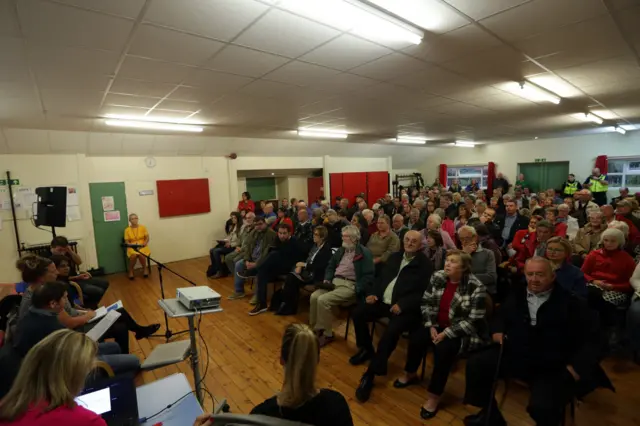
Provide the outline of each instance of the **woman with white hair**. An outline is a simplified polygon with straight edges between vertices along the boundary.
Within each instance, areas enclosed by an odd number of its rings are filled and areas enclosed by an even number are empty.
[[[589,305],[600,313],[602,324],[607,327],[615,326],[615,315],[616,307],[624,305],[628,303],[630,295],[633,291],[630,280],[635,268],[634,259],[624,250],[625,238],[621,230],[610,228],[603,232],[601,237],[600,248],[589,253],[585,259],[582,269],[588,284],[588,297]]]
[[[422,231],[423,237],[423,246],[427,247],[425,243],[427,238],[427,234],[429,230],[437,231],[441,234],[445,249],[447,250],[456,248],[455,244],[449,233],[443,230],[441,226],[442,224],[442,219],[440,215],[436,214],[431,214],[427,219],[427,227]]]

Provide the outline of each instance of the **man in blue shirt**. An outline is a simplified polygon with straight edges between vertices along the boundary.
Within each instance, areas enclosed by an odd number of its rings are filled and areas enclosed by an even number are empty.
[[[528,218],[519,214],[517,205],[515,201],[510,200],[505,203],[505,208],[506,212],[505,216],[496,217],[495,222],[501,230],[502,246],[505,247],[513,240],[515,233],[519,230],[528,228],[529,220]]]

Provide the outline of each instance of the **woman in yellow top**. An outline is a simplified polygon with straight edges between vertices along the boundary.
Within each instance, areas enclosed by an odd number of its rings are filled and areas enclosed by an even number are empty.
[[[139,224],[139,217],[135,214],[130,214],[129,217],[130,226],[125,229],[124,236],[125,242],[128,244],[138,245],[142,246],[137,251],[132,248],[127,248],[127,256],[129,260],[129,279],[134,280],[134,268],[138,260],[139,260],[143,268],[143,273],[145,278],[148,277],[148,270],[147,259],[145,256],[150,256],[150,250],[148,246],[149,240],[149,234],[145,226]]]

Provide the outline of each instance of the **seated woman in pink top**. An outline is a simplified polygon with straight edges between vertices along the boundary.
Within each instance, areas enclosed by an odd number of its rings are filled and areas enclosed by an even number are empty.
[[[96,359],[97,344],[84,334],[65,329],[53,333],[32,347],[23,361],[17,377],[10,391],[0,403],[0,425],[25,426],[51,426],[55,425],[74,426],[106,426],[106,422],[98,415],[76,404],[74,400],[83,388],[87,377],[94,367]]]

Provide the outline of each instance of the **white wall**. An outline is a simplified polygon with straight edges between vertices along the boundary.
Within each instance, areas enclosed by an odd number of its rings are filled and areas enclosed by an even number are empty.
[[[241,200],[242,196],[242,192],[243,193],[247,191],[246,177],[238,177],[237,180],[237,201]]]
[[[308,178],[305,176],[290,176],[287,178],[288,184],[288,198],[295,198],[299,200],[302,199],[308,202],[308,184],[307,186]]]
[[[276,198],[279,200],[286,197],[287,199],[289,196],[289,187],[288,178],[286,177],[277,177],[276,179],[275,177],[276,189]]]
[[[570,161],[570,172],[575,174],[578,180],[583,181],[589,176],[594,165],[596,157],[600,155],[606,155],[610,157],[623,156],[640,156],[640,132],[633,132],[623,136],[617,133],[605,133],[594,135],[574,137],[523,141],[519,142],[491,144],[474,148],[443,148],[425,161],[420,169],[426,182],[432,182],[437,177],[439,164],[446,164],[450,166],[486,164],[491,161],[495,162],[497,171],[504,173],[511,183],[517,175],[518,163],[527,163],[534,162],[536,158],[545,158],[547,162],[556,161]],[[609,196],[615,195],[617,190],[609,190]]]

